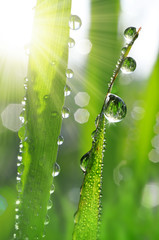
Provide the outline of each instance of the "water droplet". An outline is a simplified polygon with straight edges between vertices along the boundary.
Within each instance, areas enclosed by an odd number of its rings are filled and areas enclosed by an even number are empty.
[[[19,138],[23,141],[25,140],[26,136],[26,124],[25,124],[19,129],[18,134]]]
[[[62,117],[64,118],[68,118],[70,114],[70,110],[66,107],[63,107],[62,112]]]
[[[20,204],[20,200],[19,199],[16,201],[16,205],[19,205]]]
[[[65,97],[70,95],[72,90],[71,89],[67,84],[64,89],[64,95]]]
[[[69,25],[70,29],[75,30],[77,30],[81,27],[82,23],[81,19],[76,15],[71,15],[69,21]]]
[[[136,33],[136,28],[134,27],[131,27],[127,28],[124,32],[124,36],[126,40],[130,42],[132,40]]]
[[[20,155],[17,156],[18,161],[22,162],[20,161],[22,161],[22,156]]]
[[[54,177],[58,176],[60,172],[60,168],[59,163],[58,165],[56,161],[53,168],[53,171],[52,176]]]
[[[87,167],[89,159],[89,152],[88,152],[84,155],[83,156],[80,160],[80,167],[85,174]]]
[[[126,115],[127,110],[126,105],[122,99],[116,95],[114,94],[110,94],[110,92],[107,96],[106,100],[105,101],[104,114],[108,121],[111,122],[118,122],[122,120]]]
[[[50,220],[48,215],[47,214],[44,224],[45,225],[49,224],[49,220]]]
[[[55,189],[55,188],[54,184],[51,185],[50,194],[54,193]]]
[[[129,57],[127,57],[123,62],[121,69],[123,73],[128,74],[133,72],[136,68],[136,62],[133,58]]]
[[[20,181],[18,181],[16,187],[18,192],[22,192],[22,182]]]
[[[128,48],[124,47],[121,49],[121,53],[124,55],[126,52],[127,49]]]
[[[46,100],[48,100],[49,99],[49,95],[44,95],[43,99]]]
[[[17,171],[18,169],[18,175],[22,175],[22,174],[24,170],[24,164],[22,162],[18,167]]]
[[[49,199],[47,207],[47,210],[51,209],[53,204],[52,203],[51,199]]]
[[[58,139],[57,143],[58,145],[62,145],[64,141],[64,137],[63,136],[59,136]]]
[[[68,41],[68,46],[69,48],[73,48],[75,45],[75,40],[71,38],[69,38]]]
[[[66,77],[71,79],[71,77],[72,79],[74,74],[72,70],[72,69],[67,69],[66,72]]]
[[[53,117],[57,117],[58,116],[58,112],[57,111],[53,111],[52,113],[51,111],[51,116]]]

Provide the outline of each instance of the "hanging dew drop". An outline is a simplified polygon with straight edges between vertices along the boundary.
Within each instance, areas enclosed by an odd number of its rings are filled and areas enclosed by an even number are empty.
[[[59,136],[58,139],[57,143],[58,145],[62,145],[64,141],[64,137],[63,136]]]
[[[82,23],[81,19],[76,15],[71,15],[69,21],[69,25],[70,29],[75,30],[77,30],[81,27]]]
[[[105,105],[103,111],[105,112],[103,112],[106,118],[109,122],[120,122],[126,115],[127,110],[126,105],[122,99],[116,95],[114,94],[109,93],[107,96],[106,100],[105,101]]]
[[[127,49],[128,48],[124,47],[121,49],[121,53],[124,55],[126,52]]]
[[[83,156],[80,160],[80,167],[85,174],[87,167],[89,159],[89,152],[88,152],[84,155]]]
[[[127,28],[124,32],[124,36],[126,40],[130,42],[134,37],[136,33],[136,28],[134,27],[131,27]]]
[[[55,188],[54,184],[51,185],[50,194],[54,193],[55,189]]]
[[[125,59],[121,67],[121,71],[126,74],[132,73],[136,68],[136,62],[133,58],[129,57],[125,58]]]
[[[54,177],[58,176],[60,172],[60,167],[58,163],[57,165],[57,161],[54,165],[53,170],[52,176]]]
[[[71,69],[67,69],[66,72],[66,77],[70,79],[73,78],[74,73],[73,72]]]
[[[50,220],[48,215],[47,215],[45,220],[44,225],[48,225],[49,224],[49,220]]]
[[[68,41],[68,46],[69,48],[73,48],[75,45],[75,40],[73,38],[69,38]]]
[[[62,117],[64,118],[68,118],[70,114],[70,110],[66,107],[63,107],[62,112]]]
[[[52,203],[51,199],[49,199],[47,207],[47,210],[51,209],[53,204]]]
[[[67,84],[64,89],[64,95],[65,97],[70,95],[72,90],[71,89]]]

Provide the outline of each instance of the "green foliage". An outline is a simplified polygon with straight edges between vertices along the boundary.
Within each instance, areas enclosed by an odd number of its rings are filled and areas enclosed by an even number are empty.
[[[61,112],[64,104],[64,89],[66,82],[65,72],[67,67],[67,42],[69,34],[68,23],[70,12],[70,1],[57,1],[58,11],[54,7],[55,1],[44,2],[38,0],[36,8],[30,57],[29,62],[28,75],[26,81],[26,98],[24,102],[24,124],[19,131],[19,135],[22,144],[21,149],[21,156],[18,157],[20,161],[22,156],[22,163],[19,164],[18,170],[20,175],[22,174],[21,180],[17,175],[17,187],[19,194],[17,202],[17,214],[15,239],[34,239],[36,238],[41,239],[44,233],[44,223],[48,225],[47,208],[49,202],[51,185],[53,180],[52,178],[53,166],[56,160],[58,147],[57,140],[60,133],[62,118]],[[21,169],[24,164],[24,168],[23,175]],[[57,17],[59,20],[57,25]]]
[[[96,130],[92,133],[93,137],[92,147],[90,151],[82,157],[81,161],[82,169],[86,172],[83,183],[81,188],[79,205],[77,212],[75,216],[75,224],[73,236],[73,239],[77,239],[81,240],[88,239],[94,239],[94,240],[98,238],[98,227],[100,219],[101,204],[100,202],[102,187],[102,180],[103,154],[105,146],[105,129],[106,119],[111,122],[116,122],[120,121],[125,117],[126,113],[126,106],[122,99],[115,95],[110,93],[112,89],[115,80],[120,70],[120,69],[124,68],[124,73],[134,71],[134,64],[135,60],[127,56],[133,44],[137,38],[140,30],[140,28],[137,32],[135,28],[135,33],[131,34],[130,33],[131,26],[124,33],[125,36],[129,31],[129,37],[130,42],[124,47],[124,51],[121,51],[121,55],[119,59],[110,82],[108,85],[108,89],[101,112],[100,113],[96,120]],[[133,61],[133,69],[131,64]]]

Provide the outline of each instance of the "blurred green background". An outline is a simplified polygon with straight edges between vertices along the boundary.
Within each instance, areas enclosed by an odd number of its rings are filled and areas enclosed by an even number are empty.
[[[49,212],[50,222],[46,229],[46,239],[65,240],[70,240],[73,229],[73,217],[78,205],[80,188],[83,179],[83,175],[79,165],[81,156],[91,148],[91,133],[95,128],[94,121],[101,109],[107,89],[107,85],[117,61],[124,43],[123,30],[130,26],[143,28],[129,55],[137,61],[137,71],[130,75],[120,74],[113,88],[113,92],[123,98],[127,105],[128,112],[126,117],[122,122],[115,124],[108,124],[106,133],[107,147],[104,158],[103,187],[101,233],[100,240],[125,240],[129,239],[152,240],[159,239],[158,223],[159,219],[159,111],[159,60],[158,56],[159,42],[159,26],[158,22],[159,2],[154,0],[149,1],[125,0],[118,1],[104,0],[84,0],[80,1],[80,8],[78,1],[74,0],[72,6],[72,13],[80,16],[83,24],[80,30],[69,33],[76,41],[75,47],[69,50],[69,66],[74,72],[74,78],[68,82],[72,89],[72,94],[66,98],[65,105],[70,108],[70,119],[64,119],[62,127],[62,134],[65,140],[62,146],[60,146],[57,161],[62,169],[55,181],[55,191],[52,195],[53,207]],[[17,15],[22,18],[22,10],[28,14],[28,20],[23,22],[23,26],[26,27],[34,7],[33,2],[23,0],[17,13],[17,6],[21,3],[17,0],[13,3],[12,13],[6,6],[12,2],[7,0],[6,4],[0,3],[0,13],[7,12],[1,15],[0,31],[3,33],[0,43],[0,133],[0,240],[6,240],[11,239],[14,227],[16,192],[16,165],[19,140],[17,135],[18,123],[18,114],[21,108],[21,101],[24,95],[23,84],[27,69],[28,56],[25,56],[24,45],[28,43],[25,38],[26,32],[28,36],[27,28],[23,33],[18,22],[14,21]],[[79,107],[75,102],[74,98],[78,92],[87,92],[90,97],[89,105],[83,107],[90,113],[88,122],[81,124],[75,121],[74,114]],[[89,39],[92,45],[91,51],[87,54],[79,52],[80,40]],[[19,104],[14,108],[6,109],[9,104]],[[19,29],[16,33],[16,22]]]

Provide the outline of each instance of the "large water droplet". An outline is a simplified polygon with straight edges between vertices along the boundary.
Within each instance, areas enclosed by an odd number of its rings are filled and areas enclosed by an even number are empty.
[[[66,72],[66,77],[71,79],[72,78],[74,74],[72,70],[73,69],[67,69]]]
[[[136,28],[134,27],[131,27],[127,28],[124,32],[124,36],[127,41],[131,41],[135,35],[136,33]]]
[[[68,41],[68,46],[69,48],[73,48],[75,45],[75,40],[71,38],[69,38]]]
[[[118,122],[122,120],[125,116],[127,111],[126,105],[122,99],[116,95],[109,93],[107,96],[106,100],[105,101],[105,106],[103,110],[104,112],[105,117],[106,117],[109,122]]]
[[[67,107],[63,107],[62,112],[62,117],[64,118],[68,118],[70,113],[70,111]]]
[[[84,155],[83,156],[80,160],[80,167],[85,174],[87,167],[89,159],[89,152],[88,152]]]
[[[62,145],[64,141],[64,137],[63,136],[59,136],[58,139],[57,143],[58,145]]]
[[[58,176],[60,172],[60,168],[59,164],[55,163],[53,169],[52,177],[53,176],[54,177]]]
[[[81,27],[82,23],[81,19],[76,15],[71,15],[69,21],[69,25],[70,29],[75,30],[77,30]]]
[[[69,96],[71,93],[71,89],[67,84],[64,89],[64,96]]]
[[[136,62],[133,58],[129,57],[125,58],[125,59],[121,67],[122,72],[126,74],[132,73],[136,68]]]

